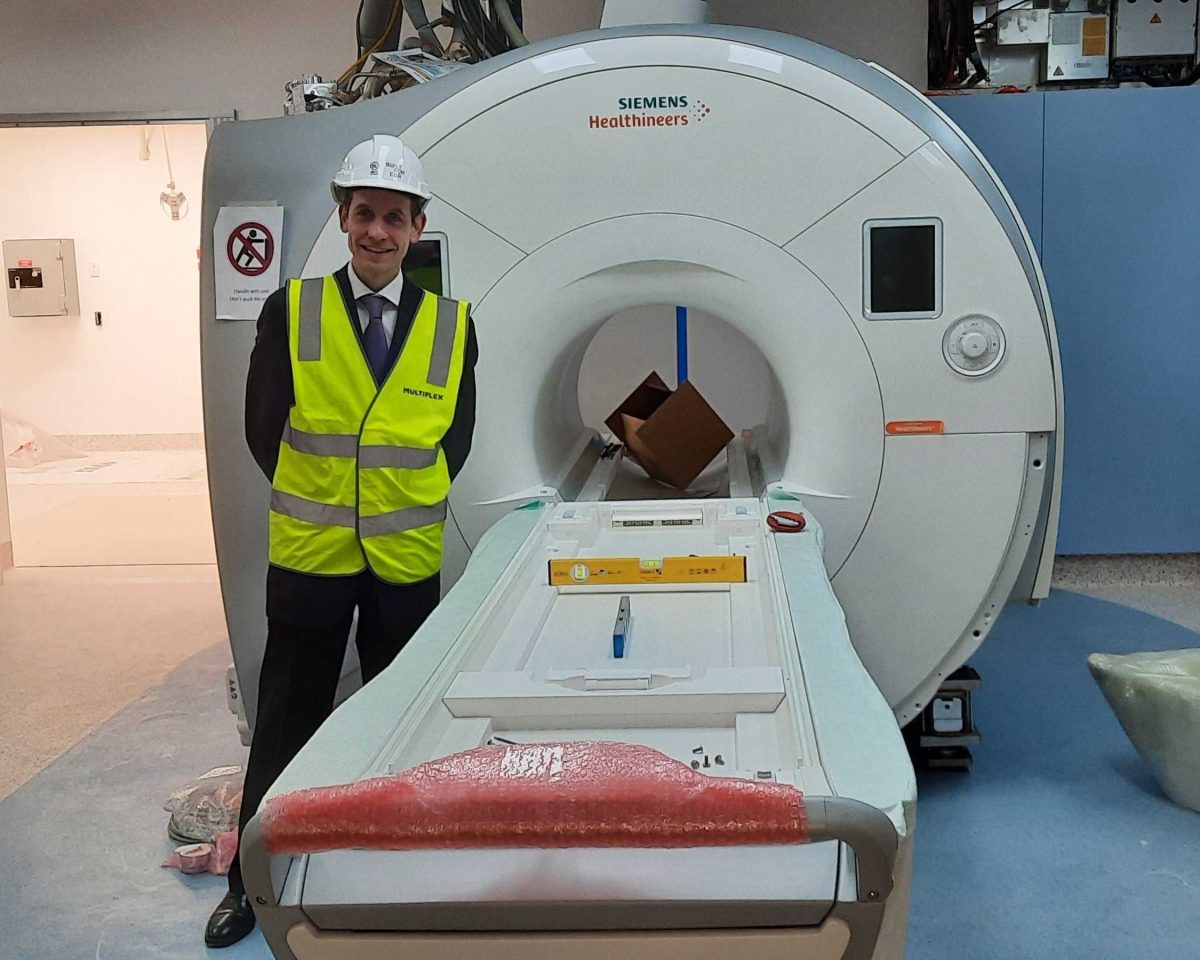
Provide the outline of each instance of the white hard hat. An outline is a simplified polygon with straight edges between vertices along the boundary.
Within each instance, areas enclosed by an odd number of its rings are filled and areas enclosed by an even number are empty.
[[[372,139],[361,142],[352,148],[346,156],[340,170],[330,184],[335,201],[342,202],[346,190],[358,188],[373,188],[397,191],[428,201],[433,196],[424,178],[423,169],[418,156],[395,135],[376,134]]]

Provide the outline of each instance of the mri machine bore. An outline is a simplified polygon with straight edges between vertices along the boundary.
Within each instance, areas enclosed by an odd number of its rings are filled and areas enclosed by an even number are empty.
[[[648,746],[682,762],[722,755],[705,774],[792,784],[806,795],[811,844],[674,849],[345,850],[268,855],[257,817],[243,838],[243,870],[264,933],[278,958],[508,956],[718,957],[746,947],[768,957],[902,956],[915,802],[914,774],[899,732],[986,637],[1006,602],[1046,596],[1057,528],[1062,442],[1061,386],[1053,314],[1032,244],[1001,184],[966,138],[922,96],[879,68],[784,34],[701,24],[614,28],[532,45],[399,94],[321,113],[218,127],[210,146],[205,181],[205,263],[212,264],[212,228],[220,207],[269,199],[285,206],[284,276],[319,277],[347,260],[325,184],[348,146],[378,132],[396,133],[421,156],[434,192],[426,235],[442,293],[472,302],[480,349],[474,451],[451,492],[443,604],[390,668],[336,711],[268,794],[363,781],[494,742],[616,741]],[[577,383],[587,345],[610,315],[653,304],[685,304],[725,321],[758,348],[771,372],[769,415],[729,445],[721,497],[611,501],[619,458],[581,419]],[[249,723],[265,636],[262,596],[268,491],[241,440],[243,383],[254,327],[216,321],[213,270],[206,269],[202,293],[205,417],[220,574],[239,686]],[[743,558],[745,577],[712,583],[549,582],[546,563],[689,556]],[[621,597],[628,595],[635,625],[627,658],[615,661],[610,637]],[[766,515],[798,504],[811,521],[803,534],[774,533]]]

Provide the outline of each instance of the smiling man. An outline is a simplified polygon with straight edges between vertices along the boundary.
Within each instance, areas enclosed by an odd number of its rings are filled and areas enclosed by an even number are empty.
[[[351,624],[357,610],[355,641],[365,683],[384,670],[439,602],[443,535],[450,485],[468,456],[475,419],[474,367],[478,349],[467,305],[422,290],[402,275],[401,265],[427,224],[423,209],[431,194],[418,157],[395,136],[377,135],[351,149],[331,186],[351,255],[349,264],[328,277],[291,281],[265,301],[249,366],[245,410],[247,444],[272,486],[267,581],[268,638],[259,680],[257,711],[242,800],[240,827],[244,828],[274,780],[332,711]],[[204,936],[209,947],[226,947],[247,935],[256,923],[236,859],[229,873],[229,891],[210,918]]]

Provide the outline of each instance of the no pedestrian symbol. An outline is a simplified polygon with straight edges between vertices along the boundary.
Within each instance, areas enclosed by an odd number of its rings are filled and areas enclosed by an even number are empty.
[[[271,233],[263,224],[251,221],[235,227],[230,233],[227,244],[227,255],[230,263],[237,272],[247,276],[257,276],[266,272],[272,262],[274,254],[274,240]]]

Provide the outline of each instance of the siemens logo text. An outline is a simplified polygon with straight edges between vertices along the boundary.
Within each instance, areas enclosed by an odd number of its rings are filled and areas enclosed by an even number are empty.
[[[687,96],[657,96],[653,97],[619,98],[618,103],[618,110],[624,111],[631,110],[654,109],[685,109],[690,105]]]

